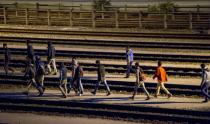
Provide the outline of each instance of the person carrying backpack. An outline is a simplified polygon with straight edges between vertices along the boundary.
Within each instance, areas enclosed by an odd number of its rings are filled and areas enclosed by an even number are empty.
[[[37,84],[35,80],[35,71],[34,64],[32,64],[30,59],[27,57],[25,58],[29,60],[27,60],[28,62],[28,64],[29,66],[25,72],[24,78],[25,77],[29,76],[28,77],[27,90],[26,92],[25,92],[27,96],[29,94],[29,90],[32,84],[34,85],[37,90],[38,90],[41,95],[42,91],[43,93],[42,88],[40,88]]]
[[[11,59],[11,53],[8,47],[7,48],[7,44],[3,44],[4,52],[4,68],[6,76],[8,75],[8,73],[9,69],[13,74],[15,70],[13,68],[9,67]]]
[[[43,92],[40,92],[39,96],[42,96],[45,90],[44,83],[45,68],[45,66],[43,62],[41,62],[41,59],[38,55],[36,58],[36,69],[37,67],[36,72],[35,80],[39,87],[40,89],[41,87]]]
[[[53,47],[52,42],[48,42],[47,56],[47,60],[48,62],[47,67],[49,71],[49,73],[52,73],[51,65],[52,65],[54,73],[55,76],[57,73],[57,69],[56,65],[55,56],[56,51],[54,45]]]
[[[60,66],[60,77],[59,88],[64,98],[67,98],[67,69],[64,64],[63,61]]]
[[[111,95],[110,89],[106,81],[105,76],[105,67],[104,66],[100,64],[100,60],[96,60],[96,63],[98,67],[97,70],[98,78],[95,88],[93,92],[90,92],[94,95],[96,95],[96,93],[99,87],[100,83],[104,83],[107,91],[107,96]]]
[[[202,102],[208,102],[210,98],[210,96],[208,92],[210,85],[210,73],[208,69],[209,68],[206,68],[204,63],[201,64],[202,74],[202,79],[201,83],[200,87],[201,85],[201,90],[205,97],[205,100]]]
[[[81,79],[83,76],[83,70],[81,66],[80,67],[79,63],[77,63],[77,68],[76,66],[75,72],[72,78],[71,87],[69,87],[68,92],[69,94],[72,87],[75,91],[75,93],[79,95],[80,97],[82,95],[84,90],[83,85],[81,81]]]
[[[167,74],[165,70],[162,66],[162,62],[160,61],[158,61],[158,66],[155,73],[153,77],[153,81],[156,77],[158,82],[157,84],[156,93],[154,96],[156,98],[157,98],[160,92],[160,88],[164,90],[164,91],[168,96],[168,98],[172,97],[172,94],[165,88],[164,83],[165,82],[167,82]]]
[[[149,93],[145,87],[145,86],[144,82],[146,78],[144,74],[143,69],[140,67],[139,62],[136,62],[135,64],[136,70],[135,68],[136,78],[136,83],[135,84],[133,96],[132,95],[131,99],[134,100],[134,98],[137,93],[139,87],[142,86],[144,91],[147,96],[148,97],[144,100],[149,100],[150,98],[150,97]]]

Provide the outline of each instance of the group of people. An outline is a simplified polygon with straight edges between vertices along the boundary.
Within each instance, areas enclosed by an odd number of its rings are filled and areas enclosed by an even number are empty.
[[[27,50],[26,63],[26,67],[24,71],[25,73],[24,77],[28,77],[29,81],[28,80],[27,95],[32,84],[34,85],[38,91],[41,97],[44,93],[45,89],[44,82],[44,78],[46,74],[51,74],[56,75],[58,72],[56,65],[56,61],[55,56],[56,51],[55,48],[49,40],[46,54],[47,52],[47,62],[46,64],[42,61],[40,56],[37,55],[35,56],[34,50],[32,45],[27,40]],[[68,80],[68,70],[62,61],[59,68],[59,88],[64,98],[66,98],[72,89],[74,90],[76,95],[81,96],[84,92],[83,83],[82,85],[81,79],[83,76],[83,70],[76,58],[77,57],[73,57],[71,63],[72,79],[67,86]],[[142,86],[144,91],[146,95],[146,100],[149,100],[151,97],[144,84],[146,77],[143,70],[140,66],[139,62],[136,62],[134,68],[132,67],[134,60],[134,51],[128,47],[126,49],[126,59],[127,63],[126,78],[130,78],[130,72],[135,73],[136,80],[133,94],[130,98],[134,100],[136,93],[137,95],[138,88]],[[156,92],[154,96],[156,99],[160,93],[160,88],[166,93],[168,98],[172,97],[172,95],[163,84],[168,81],[166,72],[162,65],[162,61],[158,61],[158,65],[154,75],[152,79],[157,79],[157,83]],[[97,70],[97,82],[94,89],[91,93],[95,95],[101,83],[104,83],[107,92],[106,96],[111,95],[111,92],[106,80],[105,72],[105,67],[101,64],[100,60],[96,60]],[[210,86],[210,72],[205,66],[205,64],[201,64],[202,74],[201,90],[205,97],[204,103],[209,101],[210,95],[208,94],[208,90]],[[9,67],[9,64],[11,59],[11,55],[10,51],[7,46],[7,44],[3,44],[3,48],[5,49],[4,66],[5,72],[8,76],[8,70],[15,71],[14,69]]]

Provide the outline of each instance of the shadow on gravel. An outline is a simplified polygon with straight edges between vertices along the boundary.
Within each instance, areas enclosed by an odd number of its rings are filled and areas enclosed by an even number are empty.
[[[162,102],[152,102],[146,101],[144,102],[143,100],[142,102],[138,102],[124,103],[127,104],[172,104],[176,103],[180,104],[187,103],[191,103],[195,104],[198,103],[202,103],[198,101],[199,102],[180,102],[172,101],[164,102],[166,101]]]

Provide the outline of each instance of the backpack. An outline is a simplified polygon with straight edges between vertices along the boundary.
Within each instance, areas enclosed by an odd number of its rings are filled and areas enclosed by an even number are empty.
[[[146,77],[142,68],[139,68],[139,80],[141,81],[145,81],[146,79]]]

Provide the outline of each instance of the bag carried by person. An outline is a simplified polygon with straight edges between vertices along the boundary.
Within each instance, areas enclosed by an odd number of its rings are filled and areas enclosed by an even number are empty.
[[[139,68],[139,76],[140,80],[139,78],[140,81],[145,81],[146,79],[146,77],[142,68]]]

